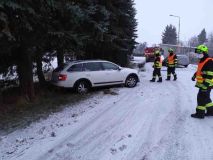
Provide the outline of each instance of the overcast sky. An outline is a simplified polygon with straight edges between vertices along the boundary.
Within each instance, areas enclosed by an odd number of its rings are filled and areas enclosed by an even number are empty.
[[[188,39],[195,35],[198,35],[204,27],[208,33],[213,32],[213,0],[135,0],[135,5],[137,12],[136,18],[138,22],[138,35],[137,42],[148,42],[149,45],[161,43],[161,36],[167,24],[168,25],[170,24],[175,25],[178,31],[178,18],[168,16],[171,14],[176,15],[181,17],[180,24],[180,40],[184,41],[188,41]]]

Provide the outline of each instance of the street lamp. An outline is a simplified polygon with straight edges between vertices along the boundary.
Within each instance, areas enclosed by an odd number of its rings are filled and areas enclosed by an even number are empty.
[[[168,15],[174,17],[175,17],[179,19],[178,32],[178,46],[180,42],[180,16],[172,15]]]

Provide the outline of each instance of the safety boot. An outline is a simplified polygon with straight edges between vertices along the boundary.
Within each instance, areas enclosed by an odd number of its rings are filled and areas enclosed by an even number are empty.
[[[155,78],[152,78],[153,79],[149,81],[151,82],[155,82]]]
[[[170,80],[170,76],[167,76],[167,79],[165,80],[169,81]]]
[[[204,119],[205,115],[205,110],[202,110],[196,109],[196,113],[192,114],[191,113],[191,117],[200,119]]]
[[[174,81],[178,80],[177,79],[177,75],[175,73],[174,77]]]
[[[213,107],[209,107],[208,109],[207,107],[207,114],[206,112],[205,116],[213,116]]]
[[[158,81],[156,82],[162,82],[162,77],[159,77]]]

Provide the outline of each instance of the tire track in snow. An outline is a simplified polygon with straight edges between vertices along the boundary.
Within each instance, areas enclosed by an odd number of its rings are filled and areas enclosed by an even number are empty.
[[[160,112],[156,110],[155,111],[150,124],[149,119],[146,127],[150,129],[148,131],[147,129],[141,134],[147,134],[146,138],[145,138],[142,135],[139,141],[142,143],[137,145],[141,147],[133,149],[138,151],[133,151],[126,159],[125,157],[126,160],[131,159],[139,160],[140,159],[150,159],[150,155],[155,155],[151,157],[154,159],[160,159],[159,158],[159,152],[157,155],[155,152],[160,151],[160,152],[165,148],[169,148],[172,141],[173,139],[173,143],[177,144],[179,143],[175,143],[177,138],[177,135],[182,132],[181,131],[182,123],[184,122],[184,118],[180,118],[181,116],[186,117],[186,114],[182,115],[181,110],[181,106],[180,106],[182,102],[178,99],[179,95],[182,92],[178,91],[177,92],[178,94],[172,96],[178,97],[174,100],[170,98],[169,100],[172,102],[173,106],[170,106],[170,110],[165,111],[167,112],[165,116],[160,118],[155,115],[160,114],[162,114],[160,110]],[[174,84],[178,82],[162,82],[167,84],[162,91],[166,92],[167,91],[171,91],[175,90],[175,94],[177,89]],[[154,136],[158,136],[153,133],[155,130],[155,128],[159,128],[168,130],[168,132],[165,132],[159,140]],[[161,97],[165,95],[161,95],[161,96],[158,101],[161,106],[166,105],[167,100],[168,100],[163,97]],[[160,95],[160,93],[156,89],[157,95]],[[161,120],[162,124],[161,122],[160,124],[156,121]],[[146,140],[143,144],[144,138]],[[138,155],[145,155],[143,156],[136,156]],[[158,157],[158,158],[156,158],[156,154]]]
[[[138,140],[137,141],[139,142],[127,158],[125,158],[126,160],[131,159],[138,160],[142,158],[142,159],[147,158],[149,154],[150,154],[155,150],[161,148],[164,144],[168,144],[166,142],[171,140],[167,140],[169,136],[170,128],[175,122],[176,121],[174,115],[177,111],[178,107],[168,106],[168,99],[169,98],[165,97],[169,92],[169,90],[173,88],[169,82],[164,90],[163,90],[166,94],[162,94],[157,91],[156,89],[156,93],[153,94],[156,95],[160,96],[157,102],[158,106],[151,106],[153,107],[153,111],[147,119],[147,122],[143,129],[142,131],[141,129],[141,135],[138,136]],[[159,140],[158,138],[158,131],[163,132],[160,138]],[[172,104],[176,104],[175,103],[174,99],[169,99],[171,101],[173,101]],[[163,130],[165,131],[160,131]]]
[[[185,104],[186,100],[186,98],[182,95],[184,92],[183,88],[185,88],[179,80],[178,84],[176,81],[171,87],[171,90],[175,90],[176,91],[174,96],[175,98],[174,106],[173,106],[175,109],[173,115],[172,113],[173,118],[170,116],[168,116],[168,120],[172,121],[172,125],[170,125],[170,131],[169,131],[167,136],[163,137],[159,143],[162,143],[160,146],[163,148],[163,152],[162,153],[162,149],[158,148],[155,152],[159,153],[158,154],[158,159],[163,160],[173,160],[184,159],[184,160],[188,159],[186,154],[183,153],[187,152],[187,148],[184,143],[180,142],[181,137],[182,138],[184,130],[184,128],[186,120],[188,117],[187,113],[182,112],[182,105]],[[150,156],[150,159],[153,159],[157,157]]]

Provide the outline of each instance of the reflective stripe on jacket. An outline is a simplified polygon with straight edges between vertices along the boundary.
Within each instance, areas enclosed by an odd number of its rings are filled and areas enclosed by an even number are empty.
[[[162,68],[162,59],[159,55],[159,57],[156,57],[154,64],[154,68]]]

